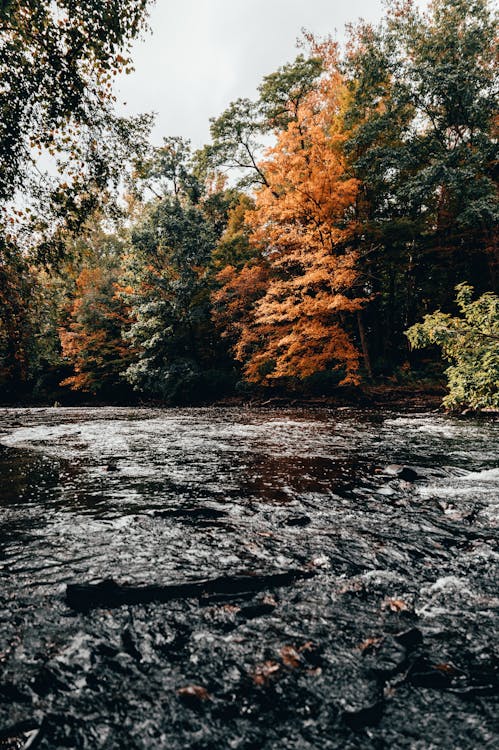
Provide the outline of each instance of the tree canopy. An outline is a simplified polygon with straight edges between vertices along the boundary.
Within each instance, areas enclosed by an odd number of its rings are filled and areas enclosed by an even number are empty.
[[[131,69],[129,50],[132,40],[145,28],[148,0],[115,0],[108,2],[92,0],[3,0],[0,15],[0,226],[4,242],[23,240],[24,247],[37,245],[41,260],[52,260],[63,251],[60,228],[78,232],[91,212],[107,203],[106,190],[119,182],[126,159],[141,143],[148,130],[150,117],[129,118],[119,117],[114,113],[113,81],[118,74]]]

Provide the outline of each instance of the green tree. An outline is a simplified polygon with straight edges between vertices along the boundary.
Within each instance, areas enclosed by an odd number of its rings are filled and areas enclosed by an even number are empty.
[[[71,282],[57,274],[50,274],[33,266],[15,244],[0,247],[0,388],[6,396],[19,398],[34,395],[40,395],[57,387],[58,378],[57,373],[61,366],[58,333],[60,311],[67,297],[67,289]]]
[[[215,234],[200,207],[181,202],[177,197],[168,196],[148,206],[143,221],[132,231],[132,246],[124,281],[132,308],[133,323],[127,336],[138,351],[137,359],[127,369],[126,376],[131,385],[141,392],[165,399],[178,401],[192,396],[201,384],[203,371],[209,369],[213,345],[210,306],[208,268],[215,239]]]
[[[473,301],[473,289],[470,285],[463,283],[456,287],[457,293],[457,304],[461,313],[460,318],[440,311],[425,316],[424,321],[413,326],[406,333],[411,345],[417,349],[434,344],[441,348],[443,357],[452,364],[446,369],[449,391],[443,402],[446,407],[453,409],[468,407],[479,410],[489,407],[499,408],[499,296],[492,293],[486,293]]]
[[[142,142],[151,118],[137,118],[133,121],[114,115],[112,82],[117,74],[130,68],[129,49],[132,41],[144,27],[148,0],[115,0],[106,3],[96,0],[9,0],[0,6],[0,227],[4,241],[16,239],[31,247],[37,242],[41,260],[53,260],[63,253],[65,246],[62,229],[78,232],[91,212],[109,202],[105,192],[122,178],[124,163]],[[22,195],[22,206],[16,210],[14,205],[17,195]],[[45,171],[41,165],[48,162],[53,166]]]
[[[362,181],[357,206],[360,223],[358,242],[364,263],[366,290],[375,297],[368,313],[368,331],[375,349],[388,360],[388,367],[406,356],[402,330],[437,305],[445,307],[452,304],[453,289],[460,278],[468,278],[480,291],[496,287],[498,202],[497,197],[497,19],[488,0],[434,0],[425,14],[410,0],[404,2],[390,1],[386,18],[376,29],[364,23],[353,27],[346,62],[350,85],[350,98],[345,111],[345,124],[350,133],[348,147],[353,173]]]
[[[230,104],[228,108],[217,118],[212,118],[210,131],[212,142],[203,148],[203,158],[214,168],[222,167],[234,170],[239,177],[239,186],[243,188],[263,186],[268,187],[268,181],[261,162],[265,147],[269,142],[269,134],[286,128],[292,120],[296,119],[299,107],[306,96],[313,88],[322,71],[323,64],[320,56],[313,54],[307,57],[300,53],[293,63],[286,64],[273,73],[266,76],[259,87],[259,97],[254,101],[247,98],[240,98]]]

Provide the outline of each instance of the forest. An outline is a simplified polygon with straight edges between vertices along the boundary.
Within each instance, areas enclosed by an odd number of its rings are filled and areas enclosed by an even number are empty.
[[[197,150],[183,136],[165,134],[161,147],[150,146],[151,115],[131,118],[115,115],[113,80],[132,69],[129,46],[148,24],[146,0],[112,2],[113,14],[95,2],[77,2],[78,13],[53,15],[50,2],[3,0],[1,8],[0,229],[0,389],[2,403],[210,403],[230,395],[274,394],[331,395],[343,390],[353,394],[372,384],[428,384],[448,381],[447,407],[480,409],[499,406],[499,350],[497,142],[497,18],[489,0],[434,0],[424,13],[413,2],[391,1],[380,24],[352,23],[345,44],[303,32],[296,59],[263,77],[255,99],[239,98],[211,120],[211,141]]]

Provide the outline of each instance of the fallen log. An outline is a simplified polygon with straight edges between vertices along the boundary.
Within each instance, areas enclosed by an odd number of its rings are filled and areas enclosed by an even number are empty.
[[[97,583],[68,584],[66,590],[66,602],[74,611],[85,612],[95,608],[113,608],[129,604],[145,604],[155,602],[166,602],[177,599],[212,597],[219,595],[224,596],[237,596],[290,585],[297,580],[309,578],[317,573],[313,570],[292,569],[283,572],[271,574],[252,574],[220,576],[216,578],[195,580],[173,584],[136,586],[128,584],[120,584],[112,579],[107,579]]]
[[[41,727],[38,722],[30,720],[26,720],[17,723],[5,729],[0,729],[0,748],[7,750],[28,750],[28,748],[34,748],[40,738]]]

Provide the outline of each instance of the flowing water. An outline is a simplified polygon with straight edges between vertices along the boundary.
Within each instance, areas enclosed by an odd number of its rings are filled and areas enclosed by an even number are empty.
[[[265,750],[328,748],[494,748],[499,746],[497,629],[498,605],[499,425],[432,414],[407,414],[347,409],[0,409],[0,748],[12,750],[33,739],[40,748],[183,748]],[[136,585],[180,583],[221,576],[264,575],[299,569],[311,577],[281,586],[223,596],[205,596],[76,611],[66,603],[66,585],[107,580]],[[413,467],[408,474],[387,466],[394,464]]]

